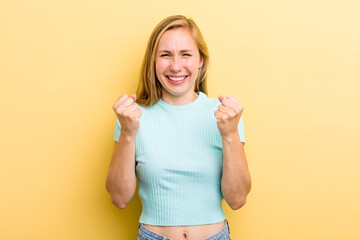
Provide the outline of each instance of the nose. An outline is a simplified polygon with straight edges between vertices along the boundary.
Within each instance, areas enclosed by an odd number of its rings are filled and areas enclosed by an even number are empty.
[[[176,72],[180,71],[181,69],[181,63],[177,56],[173,56],[175,57],[171,58],[170,65],[170,67],[169,67],[171,71]]]

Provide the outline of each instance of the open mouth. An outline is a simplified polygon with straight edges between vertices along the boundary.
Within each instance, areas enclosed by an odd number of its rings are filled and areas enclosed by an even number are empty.
[[[174,83],[175,84],[179,84],[183,82],[187,79],[188,75],[180,77],[172,77],[166,76],[170,82]]]

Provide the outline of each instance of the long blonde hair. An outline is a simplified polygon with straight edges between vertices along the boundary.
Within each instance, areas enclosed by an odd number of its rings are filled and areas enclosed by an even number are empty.
[[[155,54],[160,39],[164,32],[171,29],[183,27],[189,29],[192,36],[196,44],[200,54],[200,58],[204,59],[203,65],[200,69],[195,84],[195,92],[201,91],[207,94],[207,77],[209,61],[209,57],[207,45],[197,25],[193,20],[182,15],[173,15],[162,20],[155,28],[150,36],[142,63],[136,95],[137,95],[136,103],[142,106],[150,106],[157,102],[162,97],[162,86],[156,76],[155,67]]]

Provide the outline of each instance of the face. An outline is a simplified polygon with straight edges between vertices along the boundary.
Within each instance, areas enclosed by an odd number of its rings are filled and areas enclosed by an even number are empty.
[[[199,51],[194,40],[189,30],[185,28],[174,28],[176,29],[167,30],[160,38],[155,58],[155,63],[156,75],[162,86],[162,99],[171,99],[184,97],[192,98],[194,95],[195,82],[198,74],[199,68],[203,66],[203,61],[200,57]]]

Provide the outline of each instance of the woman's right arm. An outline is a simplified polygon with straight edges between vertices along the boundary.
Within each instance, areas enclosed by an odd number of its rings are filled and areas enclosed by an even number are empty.
[[[132,198],[135,192],[136,188],[135,161],[135,137],[129,136],[124,134],[120,134],[119,140],[115,144],[113,153],[107,177],[106,184],[106,188],[110,195],[112,203],[116,206],[121,209],[125,208],[128,203]]]
[[[119,208],[124,209],[132,198],[136,189],[135,160],[135,143],[136,137],[140,124],[139,118],[140,118],[142,112],[138,105],[135,103],[136,95],[134,94],[129,97],[125,94],[114,103],[113,109],[121,125],[121,130],[119,138],[115,145],[106,181],[106,188],[110,195],[112,203]]]

